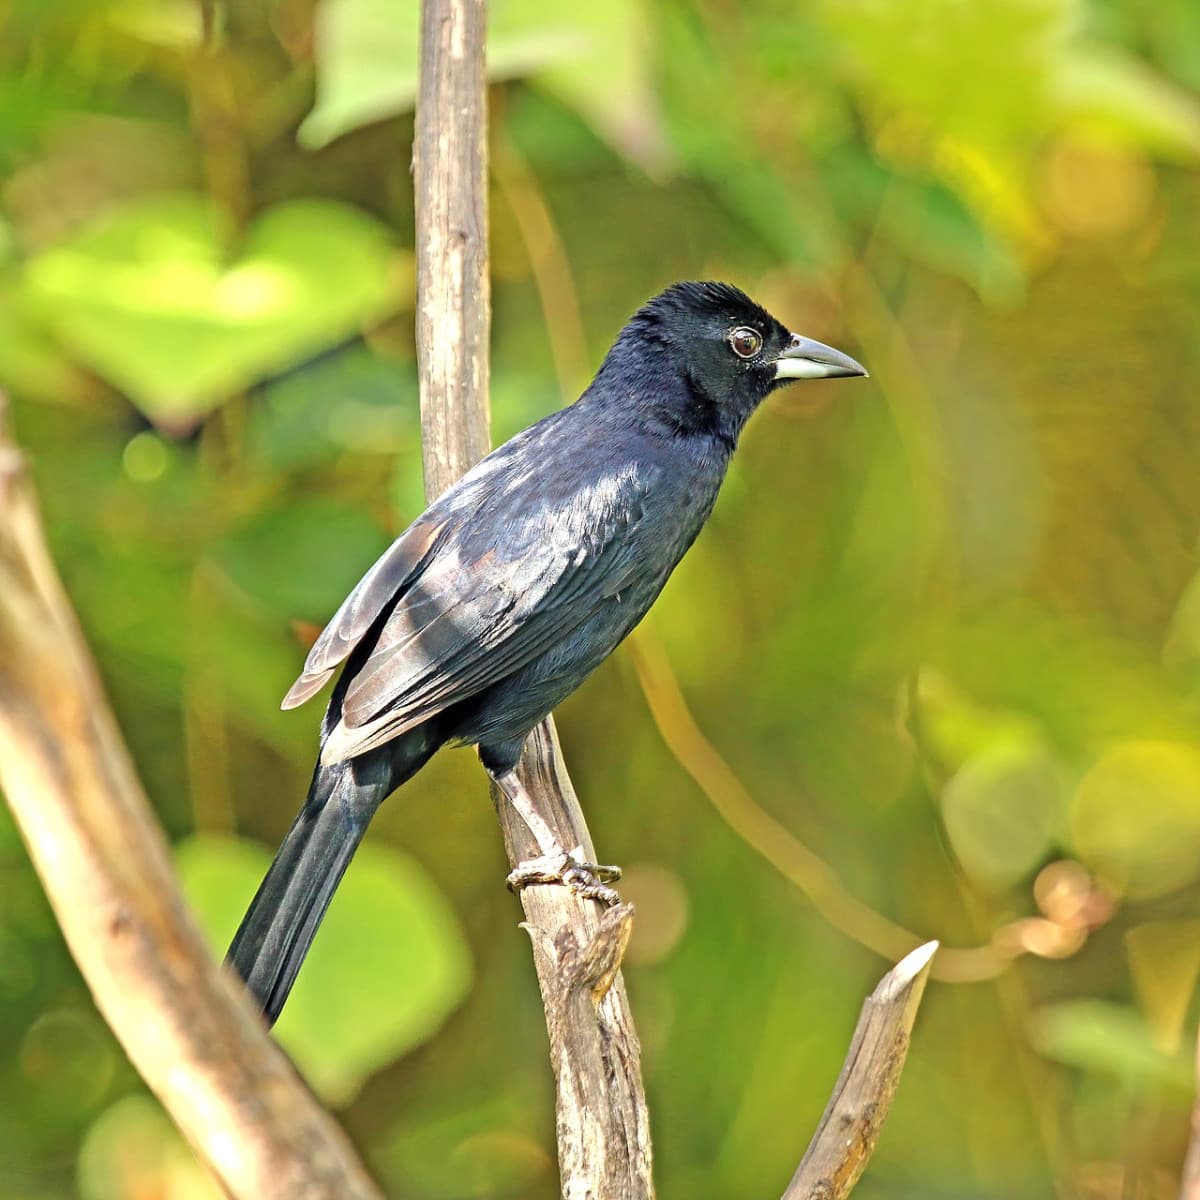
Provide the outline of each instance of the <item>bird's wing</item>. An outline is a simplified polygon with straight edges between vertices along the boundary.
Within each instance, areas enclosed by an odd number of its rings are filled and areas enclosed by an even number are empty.
[[[308,654],[302,673],[284,698],[281,707],[286,710],[303,704],[321,689],[382,613],[386,607],[426,563],[447,522],[427,513],[411,525],[377,561],[351,592],[322,632]]]
[[[331,762],[361,754],[484,689],[541,656],[621,591],[636,569],[629,533],[641,521],[645,482],[632,472],[577,487],[569,498],[548,510],[537,494],[518,487],[499,495],[492,491],[483,516],[469,508],[432,532],[422,562],[404,577],[402,591],[369,654],[345,689],[340,718],[325,740],[321,760]],[[345,637],[330,641],[344,659]],[[369,627],[373,619],[364,604],[361,620]],[[332,670],[324,658],[315,667]]]

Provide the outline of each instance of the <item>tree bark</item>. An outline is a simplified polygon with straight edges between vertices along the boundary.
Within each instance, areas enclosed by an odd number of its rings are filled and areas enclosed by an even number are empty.
[[[488,339],[490,308],[487,262],[487,155],[484,0],[426,0],[422,12],[420,73],[414,150],[417,232],[417,337],[426,493],[432,498],[446,489],[488,450]],[[563,1197],[648,1200],[653,1196],[649,1123],[641,1079],[639,1046],[618,965],[633,921],[631,905],[608,910],[559,886],[530,886],[520,893],[545,1010],[557,1091],[557,1138]],[[585,857],[595,862],[592,841],[562,759],[552,721],[548,719],[531,735],[518,772],[563,846],[581,846]],[[494,795],[511,864],[537,855],[536,843],[510,808]]]
[[[865,1001],[838,1081],[806,1152],[784,1194],[782,1200],[846,1200],[869,1161],[892,1102],[908,1052],[911,1033],[939,943],[933,941],[916,948],[887,973],[871,995]]]
[[[49,555],[23,460],[7,436],[3,401],[0,396],[0,783],[73,955],[101,1012],[141,1074],[186,1137],[231,1195],[239,1200],[381,1200],[337,1123],[324,1112],[274,1043],[244,992],[214,962],[178,891],[166,846],[116,725],[95,668]]]

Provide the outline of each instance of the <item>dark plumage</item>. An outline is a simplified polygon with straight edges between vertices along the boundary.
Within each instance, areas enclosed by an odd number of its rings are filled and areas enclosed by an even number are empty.
[[[378,805],[446,744],[476,744],[485,767],[528,822],[546,855],[562,854],[529,811],[513,770],[529,731],[585,679],[642,618],[709,516],[740,432],[755,408],[776,386],[794,379],[866,374],[858,363],[830,348],[792,334],[739,290],[723,283],[682,283],[668,289],[639,310],[621,332],[593,381],[576,403],[539,421],[488,456],[414,522],[367,573],[320,636],[283,705],[289,709],[309,699],[344,665],[324,718],[319,756],[308,798],[243,921],[228,955],[272,1021],[283,1005],[330,898]]]

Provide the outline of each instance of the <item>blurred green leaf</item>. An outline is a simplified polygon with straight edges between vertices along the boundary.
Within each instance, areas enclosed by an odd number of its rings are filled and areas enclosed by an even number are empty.
[[[879,212],[879,223],[896,245],[919,262],[967,282],[987,304],[1009,305],[1023,297],[1025,282],[1024,268],[1009,244],[965,205],[960,196],[938,181],[914,181],[897,178]]]
[[[1144,1088],[1165,1085],[1191,1094],[1193,1071],[1190,1054],[1169,1055],[1158,1048],[1145,1021],[1137,1010],[1101,999],[1080,999],[1044,1007],[1033,1018],[1029,1034],[1035,1046],[1043,1055],[1073,1067],[1117,1076],[1131,1086]]]
[[[542,1141],[520,1130],[522,1111],[527,1111],[530,1097],[513,1089],[487,1092],[484,1096],[455,1106],[450,1112],[411,1113],[378,1156],[395,1177],[404,1179],[413,1193],[432,1200],[483,1200],[500,1195],[531,1196],[539,1181],[554,1176],[554,1165]]]
[[[637,0],[597,0],[593,3],[573,6],[555,14],[553,22],[566,18],[570,32],[570,53],[547,59],[544,70],[533,72],[536,83],[575,110],[620,153],[645,168],[661,167],[670,158],[652,78],[653,32],[646,6]],[[506,38],[530,37],[547,25],[547,8],[540,0],[503,0],[492,7],[490,19]]]
[[[967,760],[947,784],[941,797],[943,817],[955,854],[969,875],[993,888],[1013,886],[1031,872],[1048,855],[1063,825],[1064,801],[1061,765],[1050,751],[1036,739],[1010,739],[994,743]]]
[[[1029,716],[1005,707],[982,705],[970,697],[947,676],[935,668],[923,667],[918,674],[915,718],[918,723],[920,737],[935,760],[956,770],[976,758],[984,758],[996,748],[1037,746],[1042,741],[1038,723]]]
[[[828,0],[818,10],[841,52],[875,130],[877,150],[898,167],[936,177],[955,190],[986,226],[1005,232],[1013,241],[1034,249],[1048,236],[1030,198],[1031,170],[1042,138],[1055,129],[1104,130],[1152,150],[1193,159],[1200,151],[1200,106],[1171,84],[1113,47],[1089,41],[1081,34],[1084,7],[1080,0],[915,0],[911,3],[882,3],[877,0]]]
[[[1073,802],[1071,820],[1074,841],[1080,857],[1126,895],[1142,898],[1164,895],[1200,877],[1200,751],[1187,744],[1161,741],[1126,741],[1109,750],[1082,779]]]
[[[35,321],[30,320],[17,287],[6,280],[0,283],[0,310],[5,318],[0,323],[0,385],[50,402],[63,402],[86,392],[85,379]]]
[[[1143,64],[1109,49],[1090,46],[1066,58],[1053,80],[1054,104],[1066,120],[1092,132],[1116,138],[1173,159],[1194,160],[1200,153],[1200,102],[1163,79]]]
[[[359,509],[330,500],[316,499],[292,502],[283,508],[263,510],[214,548],[214,560],[241,589],[281,614],[319,621],[329,618],[355,583],[389,544],[389,538]]]
[[[1189,580],[1178,601],[1170,622],[1164,644],[1163,655],[1168,665],[1174,667],[1193,666],[1200,662],[1200,571]]]
[[[136,201],[29,263],[27,293],[42,322],[82,361],[125,392],[152,420],[187,428],[228,395],[341,340],[394,307],[405,283],[386,229],[364,214],[346,206],[316,199],[293,201],[269,209],[252,224],[234,255],[226,252],[231,232],[203,199],[188,194]]]
[[[609,0],[550,12],[536,0],[497,0],[488,13],[487,70],[492,80],[532,76],[537,84],[577,111],[597,132],[633,161],[649,166],[661,162],[667,153],[650,78],[650,30],[642,7],[634,0]],[[317,42],[318,91],[316,104],[299,130],[299,139],[306,147],[319,148],[355,127],[412,110],[416,94],[419,41],[419,5],[409,0],[397,5],[389,0],[328,0],[318,9]]]
[[[1126,950],[1133,982],[1140,1006],[1157,1045],[1165,1053],[1174,1054],[1182,1045],[1188,1008],[1200,971],[1200,921],[1194,920],[1150,921],[1129,930],[1125,935]]]
[[[202,6],[182,0],[110,0],[108,16],[114,27],[151,44],[179,49],[189,49],[200,45],[203,38]],[[222,11],[218,6],[216,19],[220,22]]]
[[[347,450],[406,461],[419,444],[419,411],[414,363],[381,358],[359,343],[342,350],[272,382],[263,389],[263,402],[252,407],[248,436],[254,455],[274,469],[289,469],[329,461]]]
[[[92,1009],[69,1008],[49,1012],[37,1020],[24,1036],[18,1053],[22,1072],[37,1085],[43,1101],[62,1113],[79,1114],[92,1112],[106,1095],[114,1075],[114,1047],[110,1033]]]
[[[413,859],[387,846],[368,844],[361,847],[338,890],[275,1031],[310,1083],[332,1104],[348,1104],[371,1073],[432,1036],[468,993],[472,975],[470,954],[457,921],[440,890]],[[176,846],[176,860],[183,886],[216,953],[223,954],[272,858],[262,846],[233,838],[199,835]]]

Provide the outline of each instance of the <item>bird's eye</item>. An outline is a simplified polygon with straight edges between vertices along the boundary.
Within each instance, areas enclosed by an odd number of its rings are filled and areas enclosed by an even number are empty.
[[[733,330],[730,336],[730,343],[735,354],[742,358],[751,358],[760,350],[763,340],[761,334],[749,327],[740,327]]]

